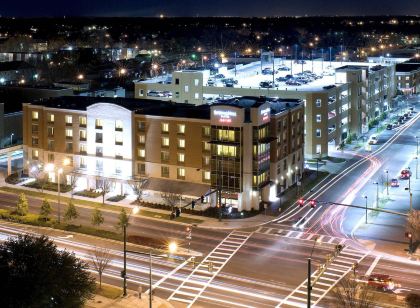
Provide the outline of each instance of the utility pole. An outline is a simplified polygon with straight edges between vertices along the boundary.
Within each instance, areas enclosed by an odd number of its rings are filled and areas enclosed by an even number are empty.
[[[307,267],[307,307],[310,308],[311,306],[311,292],[312,288],[311,283],[311,258],[308,258]]]
[[[387,186],[386,184],[387,192],[387,196],[389,196],[389,171],[387,170],[385,170],[386,176],[386,182]]]
[[[373,182],[373,185],[374,183],[377,187],[376,192],[376,207],[379,207],[379,182]]]
[[[367,197],[368,199],[367,195],[364,196],[365,200],[365,224],[368,224],[368,204]]]
[[[218,201],[219,209],[219,223],[222,219],[222,197],[221,193],[222,191],[220,186],[218,189],[218,197],[219,201],[218,199],[219,203]]]
[[[124,243],[123,262],[123,270],[122,274],[123,278],[123,296],[127,296],[127,291],[126,272],[126,261],[127,263],[126,256],[127,252],[126,245],[126,224],[124,224],[123,227],[123,235]]]

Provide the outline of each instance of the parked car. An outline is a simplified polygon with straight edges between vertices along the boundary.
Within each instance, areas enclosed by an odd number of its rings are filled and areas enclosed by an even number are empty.
[[[281,82],[285,82],[291,78],[287,78],[286,76],[284,77],[280,77],[276,78],[276,81]]]
[[[271,75],[273,74],[273,70],[269,68],[265,68],[262,70],[262,74],[265,75]]]
[[[408,169],[403,169],[400,174],[400,179],[409,179],[411,176],[411,171]]]
[[[295,60],[294,63],[297,64],[306,64],[306,61],[304,60]]]
[[[393,125],[391,124],[387,124],[386,129],[388,130],[392,130],[393,129]]]
[[[291,69],[289,67],[285,66],[280,66],[278,69],[278,71],[290,71]]]
[[[221,74],[217,74],[213,77],[217,79],[221,79],[225,78],[225,75]]]
[[[375,135],[371,135],[368,141],[368,144],[372,145],[373,144],[377,144],[378,142],[378,137]]]
[[[260,82],[260,87],[263,88],[271,88],[278,87],[278,84],[273,84],[273,82],[271,81],[264,81]]]
[[[299,86],[303,85],[299,82],[295,80],[289,79],[291,80],[286,81],[286,85]]]
[[[391,182],[390,186],[393,187],[399,187],[399,183],[398,179],[394,178],[390,180],[392,181]]]
[[[392,279],[389,275],[379,274],[373,274],[368,277],[368,286],[385,291],[390,291],[394,289],[395,288],[395,284]]]

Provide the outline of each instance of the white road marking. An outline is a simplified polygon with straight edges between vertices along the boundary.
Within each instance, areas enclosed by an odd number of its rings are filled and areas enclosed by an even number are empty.
[[[375,259],[373,263],[371,265],[367,271],[365,275],[368,276],[370,276],[374,269],[378,263],[382,256],[380,255],[378,255]]]

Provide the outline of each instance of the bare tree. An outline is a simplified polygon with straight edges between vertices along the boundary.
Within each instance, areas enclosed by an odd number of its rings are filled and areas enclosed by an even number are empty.
[[[174,207],[175,207],[178,202],[179,204],[180,198],[181,200],[181,196],[180,194],[172,193],[163,193],[162,196],[163,199],[166,203],[171,209],[171,213],[174,213]]]
[[[411,210],[408,215],[406,230],[412,234],[412,237],[414,241],[416,241],[420,240],[420,210]]]
[[[99,285],[100,289],[102,287],[101,282],[102,284],[102,275],[111,260],[111,256],[112,256],[109,249],[96,247],[94,251],[91,255],[91,259],[93,264],[94,269],[96,270],[99,276]]]
[[[371,287],[366,283],[358,281],[357,276],[352,273],[341,279],[337,286],[333,290],[333,295],[335,299],[335,306],[345,308],[369,308],[375,306],[375,297]]]
[[[149,184],[149,178],[147,177],[141,177],[143,178],[135,179],[131,180],[129,183],[133,191],[133,192],[136,196],[136,201],[139,205],[142,202],[143,198],[144,192],[147,188]]]
[[[69,174],[69,185],[71,189],[71,198],[73,198],[74,190],[76,188],[77,182],[80,177],[79,173],[73,172]]]
[[[97,188],[101,190],[102,200],[103,205],[105,202],[105,198],[106,194],[110,192],[113,188],[115,183],[114,180],[106,177],[99,177],[96,182],[97,184]]]
[[[48,180],[48,175],[43,169],[36,167],[31,169],[34,169],[32,170],[31,170],[30,175],[35,178],[36,181],[41,189],[42,192],[44,192],[44,188],[47,183],[48,183],[49,179]]]

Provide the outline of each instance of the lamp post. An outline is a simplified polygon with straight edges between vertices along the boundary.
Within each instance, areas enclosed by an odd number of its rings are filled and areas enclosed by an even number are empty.
[[[127,223],[123,225],[123,238],[124,248],[123,255],[123,270],[122,274],[123,278],[123,296],[126,296],[127,294],[127,283],[126,278],[127,280],[126,269],[126,255],[127,251],[126,247],[127,241],[127,228],[129,219],[131,215],[129,215],[127,221]],[[132,214],[136,214],[139,212],[140,208],[137,206],[132,209]]]
[[[14,144],[13,143],[13,139],[14,133],[11,133],[10,138],[10,145]]]
[[[59,225],[61,222],[61,186],[60,182],[61,176],[63,173],[63,168],[58,168],[57,171],[57,206],[58,204],[57,213],[57,219]],[[53,172],[55,173],[56,168],[54,164],[50,163],[48,165],[47,163],[45,170],[48,172]],[[63,160],[63,166],[66,166],[70,164],[70,162],[68,158],[67,158]]]
[[[387,186],[386,184],[387,192],[387,196],[389,196],[389,171],[387,170],[385,170],[386,176],[386,182]]]
[[[365,200],[365,224],[369,223],[368,222],[368,218],[367,220],[368,216],[368,200],[367,202],[368,198],[367,195],[364,196]]]
[[[307,266],[307,307],[310,308],[311,306],[311,292],[312,288],[311,283],[311,260],[314,250],[316,243],[320,242],[319,241],[319,236],[317,236],[314,240],[314,244],[313,244],[310,256],[307,260],[308,261]]]
[[[418,179],[418,157],[417,155],[414,159],[416,160],[416,179]]]
[[[373,182],[373,185],[374,183],[377,187],[376,192],[376,207],[380,206],[379,205],[379,182]]]

